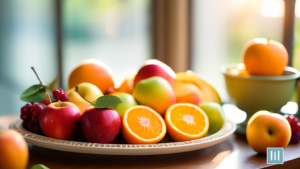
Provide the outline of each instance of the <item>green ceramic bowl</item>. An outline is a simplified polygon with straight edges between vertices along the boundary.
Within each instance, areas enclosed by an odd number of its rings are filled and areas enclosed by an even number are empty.
[[[247,114],[247,120],[256,112],[260,110],[265,110],[272,111],[279,110],[283,106],[289,101],[291,97],[295,87],[296,79],[300,77],[300,72],[294,68],[290,67],[286,67],[283,75],[279,76],[267,76],[245,75],[238,75],[232,74],[227,71],[228,69],[233,68],[237,66],[237,64],[229,64],[221,67],[221,71],[224,75],[226,84],[227,92],[230,98],[230,101],[234,104],[240,109],[245,111]]]

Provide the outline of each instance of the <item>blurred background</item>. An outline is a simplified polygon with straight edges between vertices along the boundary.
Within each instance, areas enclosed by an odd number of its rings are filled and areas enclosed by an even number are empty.
[[[284,30],[287,13],[293,10],[291,5],[286,5],[284,0],[156,0],[42,0],[0,0],[0,115],[9,114],[18,114],[21,107],[26,103],[19,99],[21,93],[30,86],[39,83],[30,67],[34,66],[45,83],[49,83],[60,73],[60,87],[67,90],[67,80],[72,69],[84,59],[93,58],[99,59],[108,65],[114,72],[117,86],[122,81],[126,73],[136,71],[146,59],[156,58],[171,66],[177,72],[184,71],[189,69],[194,71],[214,86],[220,94],[223,101],[228,100],[223,77],[219,70],[222,64],[242,62],[241,51],[243,46],[248,40],[259,37],[272,39],[289,45],[292,49],[290,55],[293,66],[300,70],[300,0],[295,1],[293,17],[293,32],[288,32]],[[293,38],[287,38],[290,43],[285,41],[287,34],[291,34]]]

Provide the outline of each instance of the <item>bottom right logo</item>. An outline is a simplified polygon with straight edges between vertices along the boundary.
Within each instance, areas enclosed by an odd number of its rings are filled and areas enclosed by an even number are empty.
[[[284,156],[283,151],[284,153],[283,148],[269,147],[271,148],[267,148],[267,164],[283,164],[283,160]]]

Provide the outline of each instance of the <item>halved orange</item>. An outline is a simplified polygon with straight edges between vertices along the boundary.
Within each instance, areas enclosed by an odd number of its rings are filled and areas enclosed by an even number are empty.
[[[171,137],[176,141],[184,141],[196,139],[200,138],[205,136],[209,128],[209,121],[207,116],[205,112],[199,107],[193,104],[187,103],[176,103],[169,107],[165,115],[165,120],[168,132]]]
[[[156,112],[152,109],[146,106],[138,105],[139,106],[134,106],[128,109],[123,116],[122,122],[122,126],[121,131],[123,136],[127,143],[134,144],[149,144],[156,143],[163,139],[166,133],[166,126],[164,121],[162,117]]]

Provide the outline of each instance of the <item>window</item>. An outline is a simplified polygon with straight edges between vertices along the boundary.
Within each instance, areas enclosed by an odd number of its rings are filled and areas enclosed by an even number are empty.
[[[151,57],[150,24],[150,0],[88,0],[65,0],[63,3],[63,48],[63,80],[64,88],[67,88],[67,82],[69,74],[75,66],[85,59],[94,58],[101,60],[111,68],[114,73],[117,85],[121,82],[126,73],[132,71],[137,70],[143,62]]]
[[[53,5],[52,0],[24,0],[20,1],[16,0],[11,0],[7,1],[0,1],[0,108],[0,115],[11,113],[19,113],[20,109],[25,103],[20,100],[20,94],[31,85],[39,83],[30,67],[34,66],[39,73],[44,82],[49,82],[54,79],[57,73],[57,61],[55,51],[55,41],[54,20]]]
[[[284,0],[228,0],[227,1],[221,0],[200,1],[194,0],[193,11],[192,38],[192,69],[209,82],[217,89],[224,101],[228,100],[223,77],[219,70],[222,65],[229,63],[236,63],[243,62],[241,52],[244,45],[248,40],[259,37],[273,39],[282,42],[283,40],[283,22]]]

